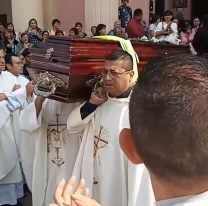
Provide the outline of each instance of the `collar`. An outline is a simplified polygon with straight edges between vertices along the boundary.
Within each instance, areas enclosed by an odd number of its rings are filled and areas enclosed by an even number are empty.
[[[118,99],[123,98],[127,98],[130,94],[132,89],[130,88],[128,89],[123,93],[117,97],[116,98]]]

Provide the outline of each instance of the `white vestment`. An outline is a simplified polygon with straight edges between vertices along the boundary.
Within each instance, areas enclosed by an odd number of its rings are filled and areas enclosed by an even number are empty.
[[[175,198],[161,201],[158,201],[156,204],[156,206],[207,206],[208,204],[208,192],[204,192],[204,193],[196,195],[184,197]]]
[[[22,175],[20,166],[19,162],[20,154],[19,150],[20,146],[21,133],[19,125],[19,109],[25,107],[26,103],[26,89],[27,88],[23,87],[13,92],[12,93],[13,86],[18,83],[16,77],[10,73],[6,71],[0,73],[0,83],[1,81],[0,93],[6,93],[8,100],[0,101],[0,115],[1,113],[0,122],[0,194],[4,196],[0,200],[0,204],[16,204],[16,198],[23,196],[23,190],[19,184],[22,180]],[[20,188],[21,192],[15,195],[15,190],[19,190]],[[9,186],[10,188],[9,193],[8,190]],[[14,185],[17,184],[17,186]],[[5,196],[8,195],[8,197]]]
[[[72,175],[73,169],[79,148],[79,141],[80,135],[69,135],[66,125],[67,119],[72,110],[80,104],[78,103],[72,103],[68,104],[48,99],[43,104],[42,109],[37,119],[36,114],[35,102],[28,105],[26,109],[21,112],[20,119],[20,123],[22,130],[22,161],[23,169],[29,188],[33,195],[33,206],[47,206],[54,202],[53,198],[56,186],[62,178],[68,180]],[[57,119],[59,125],[57,129]]]
[[[129,98],[118,99],[109,97],[107,101],[100,106],[96,110],[83,120],[82,120],[80,112],[82,105],[75,109],[68,118],[67,124],[69,132],[78,133],[83,132],[82,142],[80,147],[73,174],[78,180],[81,178],[85,179],[87,189],[88,187],[91,193],[90,196],[103,206],[136,206],[139,189],[142,187],[146,188],[147,183],[140,185],[144,170],[144,165],[133,165],[126,157],[122,151],[119,144],[119,134],[123,128],[129,128],[129,113],[128,109],[129,105]],[[154,196],[150,182],[150,189],[144,190],[147,191],[146,198],[148,194],[152,199],[152,206],[154,202]],[[147,178],[149,178],[148,173]]]

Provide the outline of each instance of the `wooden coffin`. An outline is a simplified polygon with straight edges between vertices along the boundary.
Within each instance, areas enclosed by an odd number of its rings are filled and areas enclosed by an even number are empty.
[[[121,50],[120,43],[118,42],[85,38],[70,39],[69,37],[50,36],[46,42],[41,43],[35,48],[31,48],[32,56],[32,62],[28,70],[31,77],[36,83],[38,74],[47,72],[55,77],[59,80],[64,82],[64,84],[57,88],[54,94],[49,97],[53,99],[64,102],[73,102],[84,101],[90,98],[91,90],[92,89],[86,86],[87,81],[93,78],[94,75],[101,73],[106,56],[113,51],[117,50]],[[139,58],[140,62],[137,66],[140,73],[150,59],[164,55],[171,55],[190,51],[188,47],[168,44],[164,44],[132,41],[132,44]]]

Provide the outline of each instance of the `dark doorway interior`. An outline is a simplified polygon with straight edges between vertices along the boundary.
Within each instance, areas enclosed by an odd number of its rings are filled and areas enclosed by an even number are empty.
[[[204,16],[202,15],[208,14],[208,0],[192,0],[192,20],[195,16],[196,17],[202,18]]]
[[[155,0],[155,14],[162,16],[163,16],[163,14],[165,10],[165,0]]]
[[[6,26],[7,22],[7,14],[0,14],[0,23],[5,26]]]

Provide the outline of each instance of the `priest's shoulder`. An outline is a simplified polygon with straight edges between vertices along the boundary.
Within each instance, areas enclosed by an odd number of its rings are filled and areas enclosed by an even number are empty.
[[[0,74],[2,74],[3,78],[7,78],[12,80],[13,78],[15,81],[15,76],[9,72],[8,71],[4,71]]]

